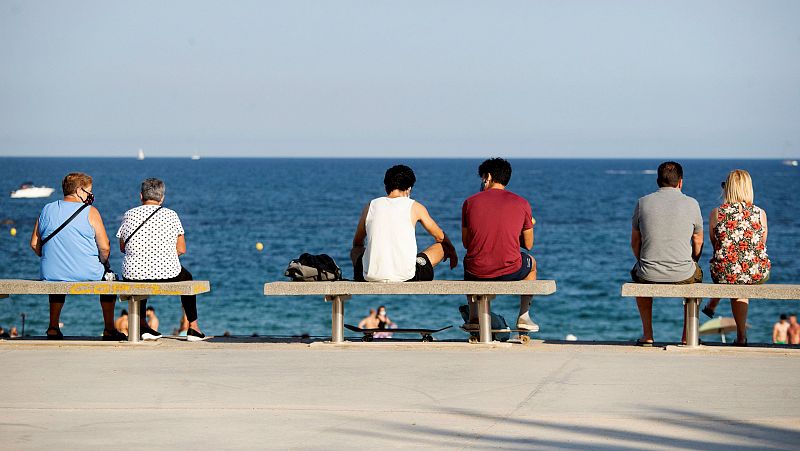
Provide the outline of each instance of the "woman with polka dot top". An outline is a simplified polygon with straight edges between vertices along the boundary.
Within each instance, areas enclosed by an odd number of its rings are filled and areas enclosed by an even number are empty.
[[[180,263],[179,256],[186,253],[186,246],[182,224],[176,212],[162,206],[165,195],[165,183],[157,178],[148,178],[142,182],[140,196],[142,205],[127,211],[124,215],[122,223],[116,235],[119,239],[120,249],[123,254],[123,278],[128,281],[145,282],[175,282],[192,280],[192,276]],[[180,298],[189,323],[187,341],[200,341],[206,338],[199,328],[195,295],[185,295]],[[146,299],[141,304],[141,323],[142,339],[149,340],[159,339],[161,335],[146,324]]]

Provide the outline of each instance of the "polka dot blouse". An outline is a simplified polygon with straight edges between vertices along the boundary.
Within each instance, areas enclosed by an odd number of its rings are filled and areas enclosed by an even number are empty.
[[[126,245],[123,261],[123,277],[133,280],[152,280],[173,278],[180,273],[181,267],[176,248],[178,236],[185,234],[178,214],[168,208],[163,208],[144,224]],[[157,209],[158,205],[142,205],[126,212],[116,237],[124,240]]]

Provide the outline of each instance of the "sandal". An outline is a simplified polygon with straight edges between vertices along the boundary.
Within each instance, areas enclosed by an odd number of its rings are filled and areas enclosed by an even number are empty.
[[[49,327],[46,332],[46,336],[48,340],[63,340],[64,338],[63,334],[58,327]],[[52,331],[56,332],[53,334],[49,333]]]
[[[653,347],[654,343],[653,341],[645,341],[640,338],[637,338],[635,344],[637,345],[635,346],[648,347]]]

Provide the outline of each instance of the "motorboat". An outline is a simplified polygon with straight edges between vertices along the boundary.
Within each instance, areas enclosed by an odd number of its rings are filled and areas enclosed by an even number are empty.
[[[785,160],[784,159],[783,164],[789,166],[797,167],[799,164],[798,160]]]
[[[10,197],[13,198],[45,198],[51,196],[55,189],[43,186],[34,186],[33,182],[25,182],[15,191],[11,192]]]
[[[201,158],[199,154],[195,153],[191,156],[191,160],[200,160]]]

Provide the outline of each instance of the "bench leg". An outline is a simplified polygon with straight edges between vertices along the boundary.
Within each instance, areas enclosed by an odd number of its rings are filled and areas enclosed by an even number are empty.
[[[325,296],[325,300],[331,302],[332,306],[331,335],[331,343],[340,343],[344,342],[344,302],[351,297],[348,295],[334,295],[332,296]]]
[[[135,343],[140,342],[140,300],[138,296],[131,296],[128,300],[128,343]]]
[[[699,347],[699,316],[698,318],[700,299],[698,298],[688,298],[685,300],[686,304],[686,316],[685,320],[686,328],[686,347],[693,348]]]
[[[485,295],[476,296],[476,300],[478,309],[479,331],[479,343],[492,343],[491,321],[491,317],[490,313],[491,311],[490,302],[491,300],[490,296]]]

